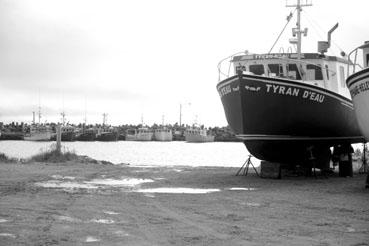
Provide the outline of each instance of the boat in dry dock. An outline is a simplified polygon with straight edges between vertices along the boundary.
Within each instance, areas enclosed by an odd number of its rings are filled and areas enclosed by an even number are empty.
[[[330,147],[342,144],[349,144],[362,142],[363,138],[354,114],[354,107],[345,80],[348,74],[348,68],[349,62],[346,57],[329,56],[325,54],[329,49],[332,32],[338,27],[338,23],[328,32],[328,41],[318,41],[318,53],[301,53],[302,35],[307,36],[307,29],[301,29],[300,16],[302,7],[311,6],[311,1],[297,0],[296,4],[287,6],[295,8],[297,15],[297,25],[292,30],[295,37],[289,41],[296,46],[296,52],[288,52],[257,54],[246,52],[239,53],[222,60],[218,65],[219,73],[219,81],[217,87],[228,123],[238,138],[242,139],[249,152],[259,159],[271,162],[278,162],[292,165],[303,164],[306,160],[308,152],[317,158],[317,167],[329,167]],[[292,14],[287,19],[288,23],[292,18]],[[226,73],[222,69],[226,63]]]
[[[353,54],[355,58],[353,61],[353,74],[347,78],[346,82],[353,100],[356,116],[361,131],[368,142],[369,138],[369,40],[362,45],[352,51],[349,56]],[[362,62],[363,66],[360,66],[356,59],[359,49],[362,53]],[[360,70],[356,72],[356,67],[359,66]]]

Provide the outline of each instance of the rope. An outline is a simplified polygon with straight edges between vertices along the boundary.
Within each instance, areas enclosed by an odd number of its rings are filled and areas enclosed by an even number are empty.
[[[289,16],[287,18],[287,22],[282,30],[274,43],[268,53],[269,54],[270,54],[276,44],[279,40],[279,39],[283,33],[289,23],[292,18],[294,13],[295,13],[296,9],[295,9],[293,13],[291,12]]]

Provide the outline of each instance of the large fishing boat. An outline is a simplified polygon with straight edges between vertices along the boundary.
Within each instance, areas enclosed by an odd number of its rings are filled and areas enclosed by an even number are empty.
[[[342,144],[358,143],[363,141],[354,113],[354,109],[345,80],[348,73],[348,61],[345,55],[341,57],[325,55],[330,46],[332,33],[338,26],[338,22],[328,33],[328,41],[318,41],[318,53],[301,53],[301,46],[302,35],[307,36],[307,28],[302,29],[300,25],[300,14],[303,7],[312,5],[311,1],[297,0],[296,4],[287,5],[287,7],[294,7],[297,14],[297,26],[291,30],[296,38],[289,40],[296,47],[296,52],[290,52],[272,53],[272,48],[267,54],[255,54],[247,52],[239,53],[222,60],[218,65],[219,73],[219,81],[217,88],[224,108],[226,119],[238,138],[242,139],[249,152],[257,158],[271,162],[276,162],[294,165],[303,164],[307,158],[313,155],[317,161],[316,167],[328,167],[330,155],[330,147]],[[228,61],[227,72],[223,72],[224,63]],[[292,19],[293,13],[287,17],[287,24]]]

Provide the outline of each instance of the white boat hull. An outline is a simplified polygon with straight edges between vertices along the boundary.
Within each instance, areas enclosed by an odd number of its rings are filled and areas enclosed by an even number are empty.
[[[43,133],[39,133],[26,136],[24,136],[24,140],[29,141],[49,141],[51,140],[52,134],[50,132],[47,132]]]
[[[130,135],[126,135],[126,141],[151,141],[153,136],[153,133],[137,133],[139,134]]]
[[[360,129],[366,140],[369,141],[369,67],[363,70],[350,76],[347,80],[347,84],[351,94],[353,101],[355,113],[358,123]]]
[[[169,132],[155,132],[154,136],[156,141],[171,141],[173,140],[173,136],[171,131]]]
[[[213,142],[214,140],[214,136],[206,135],[207,136],[203,135],[189,134],[188,133],[185,137],[185,141],[188,142]]]

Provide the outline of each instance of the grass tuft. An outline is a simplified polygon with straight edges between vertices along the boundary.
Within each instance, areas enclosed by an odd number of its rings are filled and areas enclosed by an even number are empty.
[[[41,153],[35,155],[30,158],[30,161],[41,162],[48,162],[57,163],[71,161],[75,161],[79,159],[78,155],[73,151],[70,151],[65,148],[64,148],[60,151],[58,151],[55,144],[54,144],[49,147],[50,148],[45,150],[41,150]]]
[[[5,163],[11,163],[19,161],[15,158],[11,158],[4,154],[5,153],[0,153],[0,162]]]

